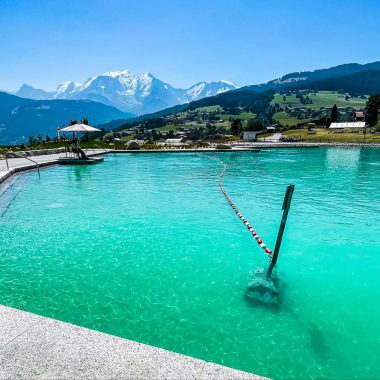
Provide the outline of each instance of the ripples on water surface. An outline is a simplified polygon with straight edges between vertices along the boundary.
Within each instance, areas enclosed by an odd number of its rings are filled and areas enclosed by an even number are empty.
[[[218,189],[217,176],[222,167],[218,162],[192,154],[141,154],[109,155],[101,165],[83,167],[55,167],[41,171],[41,179],[33,172],[22,175],[0,199],[3,204],[13,198],[0,219],[0,303],[41,314],[255,373],[275,378],[376,378],[380,375],[379,352],[380,289],[378,277],[380,269],[380,150],[367,148],[357,149],[320,148],[213,154],[229,164],[224,184],[238,207],[270,246],[274,246],[286,184],[295,183],[296,187],[279,262],[280,277],[284,284],[284,302],[278,314],[245,303],[243,296],[251,269],[268,264],[266,256],[243,227]]]

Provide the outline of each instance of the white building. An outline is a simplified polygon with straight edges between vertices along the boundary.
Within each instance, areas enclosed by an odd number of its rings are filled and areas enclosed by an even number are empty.
[[[329,129],[338,129],[357,128],[365,128],[365,122],[359,121],[361,122],[340,122],[342,123],[335,122],[330,125]]]
[[[144,140],[134,139],[135,140],[130,140],[125,143],[126,146],[132,143],[138,144],[140,146],[144,145],[147,141],[148,140]]]
[[[246,141],[256,141],[257,137],[257,135],[261,133],[261,131],[245,131],[243,135],[243,140]]]
[[[186,140],[186,138],[182,137],[180,138],[171,138],[164,140],[166,141],[162,143],[158,143],[158,145],[162,146],[173,147],[185,147],[189,145],[189,144],[185,142]]]

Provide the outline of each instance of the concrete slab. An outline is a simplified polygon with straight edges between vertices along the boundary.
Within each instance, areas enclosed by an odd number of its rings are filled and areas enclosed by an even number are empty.
[[[37,323],[41,321],[41,317],[34,314],[22,312],[18,310],[11,308],[5,307],[0,305],[0,349],[23,333],[31,327]]]
[[[212,363],[208,362],[205,366],[201,374],[200,379],[205,380],[215,379],[222,380],[251,380],[253,379],[258,380],[262,380],[266,378],[245,372]]]
[[[26,378],[31,379],[138,379],[218,379],[222,378],[241,379],[264,379],[257,376],[210,363],[201,360],[103,333],[47,318],[37,316],[18,310],[0,306],[1,323],[0,328],[0,336],[4,335],[3,342],[9,340],[0,350],[0,379]]]

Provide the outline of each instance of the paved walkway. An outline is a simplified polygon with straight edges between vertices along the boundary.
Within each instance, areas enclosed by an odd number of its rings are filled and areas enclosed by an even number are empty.
[[[263,141],[272,142],[280,142],[280,137],[281,139],[282,135],[281,133],[275,133],[270,136],[266,137],[262,139]]]
[[[0,305],[0,379],[156,379],[244,379],[261,380],[265,378],[251,374],[143,344],[120,338],[19,310]]]

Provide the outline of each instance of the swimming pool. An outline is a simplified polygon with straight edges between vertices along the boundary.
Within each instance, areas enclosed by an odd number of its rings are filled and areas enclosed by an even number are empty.
[[[85,167],[54,167],[41,171],[41,179],[34,171],[21,175],[0,199],[3,205],[0,220],[0,303],[262,375],[274,378],[377,378],[380,372],[377,354],[380,350],[380,334],[377,327],[380,316],[378,273],[380,269],[380,150],[375,148],[320,148],[316,149],[277,149],[272,151],[206,154],[222,159],[228,166],[223,184],[235,203],[272,249],[275,242],[286,184],[295,183],[296,187],[279,260],[279,273],[284,285],[284,302],[279,312],[252,306],[243,297],[252,268],[267,265],[267,258],[235,215],[218,188],[217,177],[222,168],[221,163],[190,153],[108,155],[101,165]]]

